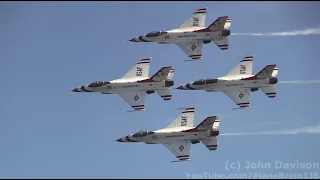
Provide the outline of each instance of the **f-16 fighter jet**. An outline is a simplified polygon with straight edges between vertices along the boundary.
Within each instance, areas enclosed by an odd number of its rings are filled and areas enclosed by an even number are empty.
[[[189,108],[184,108],[184,111],[172,122],[165,128],[154,131],[140,131],[134,134],[129,135],[118,139],[117,142],[142,142],[148,144],[162,144],[168,148],[175,156],[175,157],[180,160],[171,162],[178,162],[183,161],[190,160],[190,149],[192,144],[200,143],[200,141],[210,150],[217,150],[217,137],[219,134],[218,128],[220,123],[220,119],[216,116],[212,116],[208,117],[196,127],[193,127],[194,121],[194,114],[195,108]]]
[[[206,15],[207,8],[202,8],[196,10],[190,18],[179,28],[166,31],[155,31],[133,38],[128,41],[135,42],[157,42],[160,44],[176,44],[193,60],[197,60],[202,59],[202,50],[203,44],[211,43],[212,41],[222,50],[227,50],[229,46],[229,42],[228,37],[230,34],[231,19],[226,16],[219,17],[217,20],[207,27],[205,27]]]
[[[134,110],[132,111],[138,111],[145,110],[144,106],[145,102],[145,98],[146,94],[151,94],[156,92],[165,100],[170,100],[172,97],[172,92],[170,87],[174,85],[173,77],[175,71],[170,66],[161,68],[159,71],[149,78],[149,66],[151,58],[146,58],[140,60],[130,71],[125,74],[122,78],[110,81],[96,81],[84,86],[79,87],[72,90],[74,92],[98,92],[104,94],[119,94]]]
[[[223,92],[237,104],[241,108],[246,108],[250,107],[250,92],[256,91],[260,89],[270,98],[276,97],[276,91],[275,86],[278,82],[277,76],[278,72],[278,69],[275,64],[268,65],[255,75],[252,74],[252,70],[253,56],[249,56],[242,59],[227,75],[214,79],[210,78],[197,80],[197,81],[180,86],[176,89],[185,90],[204,90],[208,92]]]

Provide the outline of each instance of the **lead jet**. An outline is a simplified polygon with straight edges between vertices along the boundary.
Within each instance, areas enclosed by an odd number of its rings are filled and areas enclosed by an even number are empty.
[[[183,161],[190,160],[190,154],[191,144],[196,144],[201,142],[210,150],[217,150],[217,137],[219,134],[219,130],[220,118],[216,116],[209,116],[197,126],[193,128],[194,120],[194,116],[195,108],[191,107],[189,108],[184,108],[184,111],[172,122],[165,128],[154,131],[140,131],[136,133],[117,139],[116,141],[121,142],[141,142],[147,144],[162,144],[170,150],[178,160],[173,162],[179,162]]]
[[[174,84],[173,78],[175,70],[169,66],[161,68],[159,71],[149,78],[149,66],[151,58],[146,58],[140,60],[136,65],[121,78],[110,81],[96,81],[86,85],[76,88],[71,91],[76,92],[98,92],[104,94],[119,94],[133,109],[133,111],[138,111],[145,110],[144,106],[146,94],[151,94],[156,92],[166,101],[171,100],[172,96],[172,92],[171,88]]]
[[[160,44],[176,44],[193,60],[197,60],[202,59],[202,52],[203,44],[214,42],[221,50],[227,50],[229,46],[229,41],[228,37],[230,34],[231,19],[226,16],[220,17],[210,25],[207,27],[205,27],[206,15],[207,8],[202,8],[196,10],[190,18],[179,28],[166,31],[155,31],[142,35],[133,38],[128,41],[135,42],[157,42]]]
[[[276,98],[276,91],[275,86],[278,82],[277,73],[278,75],[278,69],[275,64],[268,65],[255,75],[252,74],[252,70],[253,56],[243,57],[243,58],[229,73],[224,76],[215,79],[213,78],[202,79],[189,83],[180,86],[176,89],[185,90],[204,90],[207,92],[223,92],[236,103],[239,107],[234,109],[245,108],[250,107],[250,93],[260,90],[264,92],[269,98]]]

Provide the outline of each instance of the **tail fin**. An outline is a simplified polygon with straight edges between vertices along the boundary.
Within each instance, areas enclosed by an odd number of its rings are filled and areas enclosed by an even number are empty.
[[[198,125],[195,129],[199,131],[208,130],[218,129],[218,128],[220,124],[220,118],[217,116],[211,116],[209,117],[208,117]]]
[[[165,128],[183,127],[193,127],[194,117],[195,108],[194,107],[190,107],[188,108],[183,108],[184,111],[173,121]]]
[[[273,71],[271,76],[273,77],[277,77],[278,73],[278,67],[275,67]]]
[[[148,77],[149,73],[149,69],[150,63],[151,58],[143,58],[145,59],[141,59],[138,63],[137,62],[135,66],[131,68],[131,70],[126,73],[122,78],[122,79],[126,78],[130,78],[139,77],[144,78]]]
[[[172,90],[168,88],[165,89],[155,90],[163,99],[164,100],[166,101],[171,100],[172,96]]]
[[[164,67],[162,68],[150,78],[150,80],[155,81],[160,81],[165,80],[167,79],[169,74],[171,70],[171,66],[166,66],[168,67]]]
[[[220,118],[217,116],[209,116],[196,127],[195,128],[183,131],[184,132],[191,132],[200,131],[211,130],[215,130],[219,128],[220,122]]]
[[[272,86],[268,86],[260,88],[265,94],[266,96],[267,94],[268,98],[275,98],[276,96],[276,90],[274,85],[270,85]]]
[[[215,150],[217,150],[218,144],[217,145],[218,141],[217,143],[217,137],[212,137],[210,138],[205,140],[201,140],[201,141],[210,151]]]
[[[228,19],[228,16],[224,16],[220,17],[213,22],[213,23],[206,28],[210,31],[214,31],[223,30],[225,27],[226,23]],[[227,24],[230,28],[231,23],[231,19],[230,22],[229,20]]]
[[[252,65],[254,57],[252,56],[245,56],[247,57],[242,57],[242,60],[235,66],[233,68],[227,75],[224,76],[244,75],[252,75]]]
[[[229,17],[226,21],[224,28],[226,29],[230,29],[231,23],[231,19]]]
[[[198,27],[205,27],[206,14],[207,8],[201,8],[197,9],[189,19],[182,25],[181,26],[180,28]]]
[[[227,50],[229,47],[229,39],[227,38],[222,38],[218,39],[213,39],[212,41],[222,50]]]
[[[276,94],[276,89],[274,85],[272,85],[268,86],[259,88],[270,98],[275,98],[277,93]],[[278,81],[276,77],[277,77],[278,73],[278,68],[275,66],[273,69],[271,76],[272,78],[270,79],[276,79],[276,83],[275,81],[276,84],[277,82]],[[269,83],[271,84],[270,80]]]
[[[173,80],[174,75],[175,71],[172,67],[169,73],[167,78],[170,80]]]
[[[272,77],[272,75],[276,66],[276,64],[271,64],[273,65],[268,65],[264,68],[258,73],[254,76],[258,79],[268,78]]]

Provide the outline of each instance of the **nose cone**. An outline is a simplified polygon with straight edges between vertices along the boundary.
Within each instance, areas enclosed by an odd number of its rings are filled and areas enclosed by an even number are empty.
[[[128,41],[132,42],[138,42],[136,38],[133,38]]]
[[[119,142],[124,142],[122,138],[120,138],[115,141]]]
[[[183,90],[187,90],[190,89],[186,87],[188,87],[188,84],[184,84],[180,86],[175,89]]]
[[[175,89],[178,89],[182,90],[183,88],[182,84],[181,86],[180,86]]]
[[[71,91],[75,92],[81,92],[77,89],[79,88],[76,88]]]

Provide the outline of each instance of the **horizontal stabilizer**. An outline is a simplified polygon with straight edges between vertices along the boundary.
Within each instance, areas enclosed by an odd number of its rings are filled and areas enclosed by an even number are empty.
[[[211,137],[210,139],[202,140],[201,141],[210,151],[212,150],[216,150],[217,148],[217,137]]]
[[[164,99],[162,100],[168,101],[166,100],[171,100],[172,96],[172,90],[168,88],[167,89],[163,89],[157,90],[155,91]]]
[[[271,86],[263,87],[259,88],[270,98],[275,98],[276,96],[276,90],[274,85],[269,85]]]
[[[222,50],[227,50],[229,47],[229,39],[225,37],[226,38],[213,39],[212,41]]]

